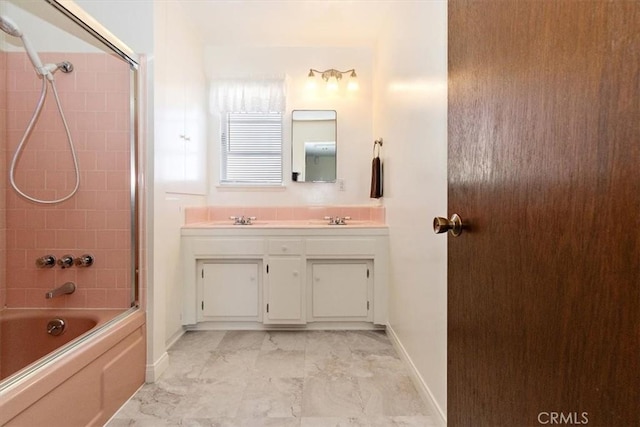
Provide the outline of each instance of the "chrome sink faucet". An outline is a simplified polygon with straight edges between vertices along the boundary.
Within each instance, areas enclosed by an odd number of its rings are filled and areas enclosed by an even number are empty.
[[[253,220],[257,220],[255,216],[244,217],[246,216],[230,216],[229,218],[234,221],[234,225],[251,225]]]
[[[351,217],[350,216],[340,217],[339,216],[333,217],[329,216],[325,216],[324,219],[329,221],[329,225],[346,225],[346,221],[351,219]]]
[[[65,284],[46,293],[45,298],[49,299],[62,295],[75,293],[76,287],[75,283],[71,282],[66,282]]]

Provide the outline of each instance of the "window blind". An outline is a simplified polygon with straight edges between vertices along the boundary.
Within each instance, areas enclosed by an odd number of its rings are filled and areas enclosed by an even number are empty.
[[[278,112],[228,112],[223,122],[221,140],[221,184],[248,184],[252,185],[277,184],[282,184],[282,114]]]

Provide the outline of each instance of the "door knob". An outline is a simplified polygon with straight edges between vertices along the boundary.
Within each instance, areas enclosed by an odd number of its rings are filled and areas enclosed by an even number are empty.
[[[448,230],[452,236],[456,237],[460,235],[462,231],[463,226],[461,218],[457,214],[453,214],[450,219],[445,218],[441,217],[435,217],[433,223],[433,229],[436,234],[446,233]]]

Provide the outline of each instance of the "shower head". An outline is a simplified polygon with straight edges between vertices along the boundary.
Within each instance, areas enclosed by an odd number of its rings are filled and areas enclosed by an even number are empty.
[[[40,59],[37,53],[26,36],[25,36],[16,23],[8,17],[0,14],[0,28],[8,34],[12,36],[21,38],[24,48],[38,75],[46,76],[49,80],[53,80],[53,75],[48,69],[44,68]]]
[[[15,37],[22,37],[22,32],[16,24],[9,18],[0,14],[0,29],[1,29],[8,34]]]

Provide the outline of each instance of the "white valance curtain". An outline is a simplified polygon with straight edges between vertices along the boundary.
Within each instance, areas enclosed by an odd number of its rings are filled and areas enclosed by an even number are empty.
[[[285,79],[224,79],[211,81],[210,96],[210,110],[212,113],[235,112],[267,113],[272,112],[277,112],[284,113],[286,106],[286,86]]]

